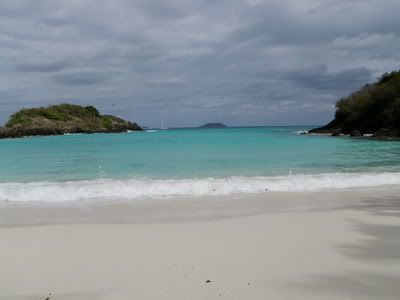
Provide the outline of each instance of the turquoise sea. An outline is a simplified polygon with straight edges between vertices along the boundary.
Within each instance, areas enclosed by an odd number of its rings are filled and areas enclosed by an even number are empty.
[[[343,189],[391,184],[400,184],[400,142],[308,135],[300,135],[299,131],[311,129],[307,127],[247,127],[241,128],[207,129],[175,129],[115,134],[71,135],[0,140],[0,201],[65,201],[103,199],[137,199],[147,197],[162,197],[178,195],[196,195],[246,193],[270,191],[306,191],[326,189]]]

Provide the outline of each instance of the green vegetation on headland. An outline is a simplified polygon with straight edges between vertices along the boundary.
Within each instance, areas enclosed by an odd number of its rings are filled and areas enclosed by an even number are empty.
[[[336,110],[335,119],[328,124],[322,127],[313,129],[308,132],[313,133],[322,133],[334,135],[340,135],[342,134],[354,136],[363,136],[365,135],[374,137],[385,138],[400,137],[400,71],[394,71],[396,72],[386,73],[375,83],[366,85],[362,88],[349,96],[342,99],[336,104]]]
[[[209,123],[205,124],[199,127],[202,128],[226,128],[227,126],[221,123]]]
[[[114,133],[132,131],[140,131],[143,129],[135,123],[129,122],[117,117],[109,115],[101,115],[95,107],[91,106],[83,106],[68,104],[61,104],[47,107],[23,109],[12,115],[4,127],[0,127],[0,138],[15,138],[27,136],[52,135],[60,135],[70,133]]]

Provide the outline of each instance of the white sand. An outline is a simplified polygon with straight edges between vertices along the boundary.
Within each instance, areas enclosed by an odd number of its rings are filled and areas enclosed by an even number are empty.
[[[17,220],[8,227],[0,227],[0,299],[45,299],[49,293],[53,293],[50,299],[385,299],[400,299],[400,222],[398,206],[400,201],[381,192],[370,192],[365,204],[351,209],[326,209],[286,211],[228,218],[194,221],[142,224],[112,224],[105,222],[100,212],[98,220],[103,224],[95,224],[94,218],[79,224],[79,215],[68,224],[15,227]],[[20,208],[8,210],[17,218],[31,214],[38,216],[31,208]],[[340,201],[357,198],[355,193],[341,194]],[[312,196],[316,199],[338,196],[319,193]],[[300,198],[298,193],[296,197],[286,196],[289,202]],[[266,195],[258,195],[257,199],[262,202]],[[111,209],[116,215],[119,210]],[[58,208],[61,212],[67,208]],[[65,215],[63,221],[68,221]]]

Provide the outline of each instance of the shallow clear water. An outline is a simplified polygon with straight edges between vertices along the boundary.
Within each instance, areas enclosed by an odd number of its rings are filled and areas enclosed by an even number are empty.
[[[271,183],[279,179],[287,185],[290,179],[293,187],[286,190],[307,190],[307,178],[313,178],[313,185],[325,186],[336,188],[338,180],[351,177],[353,181],[362,178],[370,180],[356,186],[372,185],[375,178],[378,183],[387,181],[385,176],[390,176],[388,183],[397,184],[400,170],[400,141],[376,141],[372,140],[299,135],[298,131],[310,129],[303,127],[258,127],[253,128],[199,129],[183,129],[115,134],[75,135],[0,140],[0,200],[25,199],[33,198],[31,188],[36,187],[36,192],[45,185],[55,190],[69,188],[69,193],[83,192],[72,199],[83,199],[91,186],[90,197],[123,197],[121,189],[132,189],[136,191],[126,191],[128,198],[144,195],[152,195],[149,190],[158,190],[153,195],[178,194],[182,190],[187,194],[218,192],[255,192],[263,190],[274,190]],[[115,189],[115,195],[102,189],[107,184],[110,190]],[[298,188],[292,184],[295,178],[300,182]],[[331,185],[332,177],[336,183]],[[137,189],[144,189],[140,194]],[[44,195],[39,200],[49,197]],[[322,181],[317,184],[316,179]]]

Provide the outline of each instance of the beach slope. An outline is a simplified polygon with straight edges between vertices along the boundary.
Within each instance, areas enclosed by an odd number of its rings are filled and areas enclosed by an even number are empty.
[[[11,207],[2,209],[14,213],[14,224],[2,224],[0,231],[0,299],[44,299],[51,293],[51,299],[339,299],[399,299],[400,261],[400,201],[395,197],[396,192],[369,191],[363,194],[358,192],[336,193],[314,193],[312,197],[305,193],[289,193],[276,199],[267,193],[249,197],[250,204],[246,204],[245,198],[232,199],[231,217],[208,214],[206,208],[193,202],[187,205],[182,201],[173,202],[151,212],[156,217],[136,223],[118,217],[120,211],[133,212],[138,209],[146,213],[146,209],[129,205],[118,208],[119,203],[109,210],[115,219],[104,219],[100,209],[94,209],[94,216],[82,222],[79,217],[94,208],[88,206],[69,211],[65,208],[41,208],[45,214],[59,210],[64,212],[64,219],[59,218],[59,224],[37,225],[24,223],[22,218],[34,214],[35,207]],[[192,218],[164,217],[175,210]],[[229,204],[223,199],[207,210],[220,208]],[[254,211],[246,216],[232,213],[241,207],[247,212]],[[285,206],[280,206],[278,201],[286,202]],[[326,205],[324,199],[329,199],[330,206]],[[298,200],[300,205],[293,209]]]

